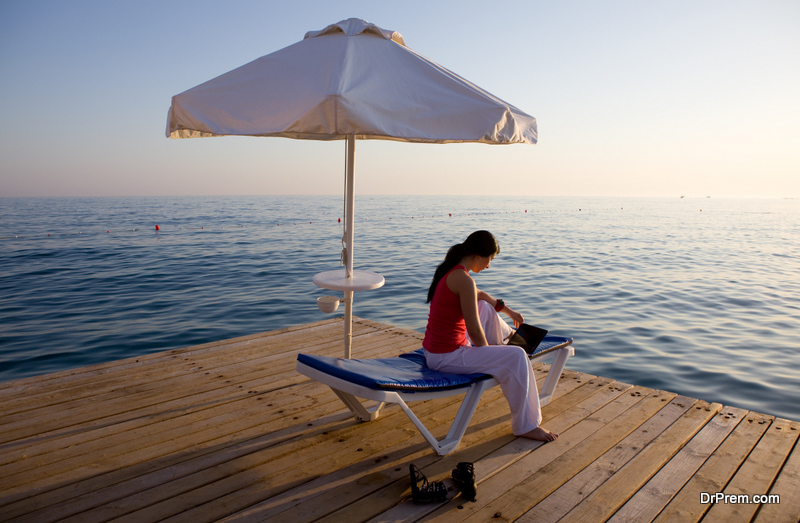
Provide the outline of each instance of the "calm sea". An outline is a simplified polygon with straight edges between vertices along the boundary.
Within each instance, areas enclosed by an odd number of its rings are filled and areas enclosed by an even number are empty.
[[[469,197],[360,197],[356,201],[355,266],[384,274],[387,284],[379,290],[355,293],[355,313],[361,317],[422,331],[426,324],[425,292],[433,271],[448,247],[476,229],[488,229],[498,237],[502,249],[489,271],[477,275],[478,286],[522,312],[528,322],[575,339],[576,356],[569,361],[569,368],[800,421],[800,200],[773,200]],[[9,380],[325,319],[314,300],[327,292],[310,282],[314,273],[339,268],[342,202],[340,197],[156,197],[152,198],[0,199],[0,380]]]

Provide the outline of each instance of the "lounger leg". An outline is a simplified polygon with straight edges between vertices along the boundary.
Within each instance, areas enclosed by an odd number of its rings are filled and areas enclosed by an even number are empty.
[[[431,433],[402,399],[398,397],[391,401],[397,403],[420,432],[431,447],[440,455],[445,455],[457,448],[464,434],[487,383],[492,383],[485,381],[472,385],[468,390],[447,437],[440,442]],[[368,409],[353,395],[331,387],[334,392],[355,416],[357,420],[365,422],[374,420],[378,417],[385,402],[380,402],[374,407]]]
[[[357,420],[364,422],[372,421],[378,418],[382,409],[385,405],[385,402],[380,402],[375,406],[368,409],[354,396],[348,393],[340,391],[334,388],[331,388],[333,391],[354,415]]]
[[[539,395],[541,407],[547,405],[551,400],[561,375],[565,367],[567,361],[570,356],[574,354],[574,349],[571,345],[557,350],[557,352],[552,363],[543,387]]]
[[[464,435],[485,390],[496,384],[492,381],[485,380],[471,385],[462,403],[445,440],[441,440],[440,444],[444,444],[447,442],[453,441],[457,447]]]
[[[417,428],[432,448],[440,455],[444,455],[450,452],[451,448],[444,449],[436,439],[419,419],[402,399],[398,403],[402,409]]]
[[[464,435],[484,391],[491,386],[495,386],[497,382],[487,380],[471,385],[464,398],[447,436],[441,440],[437,440],[411,410],[404,401],[400,400],[399,405],[414,424],[429,444],[439,455],[444,456],[457,449]]]

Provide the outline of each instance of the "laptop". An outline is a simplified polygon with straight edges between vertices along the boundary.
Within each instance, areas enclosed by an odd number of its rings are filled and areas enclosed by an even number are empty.
[[[508,345],[513,345],[522,347],[529,355],[533,354],[537,347],[542,342],[548,331],[540,328],[523,323],[519,327],[516,331],[512,332],[508,339]]]

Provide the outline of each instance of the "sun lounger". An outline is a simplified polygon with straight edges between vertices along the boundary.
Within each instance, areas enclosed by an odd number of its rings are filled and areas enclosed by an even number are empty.
[[[484,391],[499,384],[494,378],[485,374],[452,374],[433,371],[426,366],[423,349],[395,357],[379,359],[347,359],[299,354],[296,368],[298,372],[330,387],[352,412],[358,421],[372,421],[378,417],[382,408],[388,403],[397,403],[408,416],[438,455],[446,455],[458,447]],[[465,397],[446,437],[438,441],[410,409],[406,402],[427,400],[465,393]],[[550,401],[568,358],[574,354],[571,338],[547,336],[531,357],[532,362],[554,357],[553,363],[540,393],[540,403],[542,407]],[[378,401],[377,405],[368,408],[363,405],[358,398]]]

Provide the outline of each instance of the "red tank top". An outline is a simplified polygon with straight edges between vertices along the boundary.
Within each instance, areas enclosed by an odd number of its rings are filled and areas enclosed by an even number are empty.
[[[447,277],[454,270],[467,270],[463,265],[457,265],[443,276],[438,283],[431,301],[428,322],[422,346],[428,351],[434,353],[448,353],[468,344],[466,324],[461,308],[459,297],[446,284]]]

